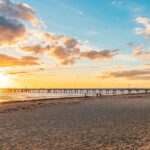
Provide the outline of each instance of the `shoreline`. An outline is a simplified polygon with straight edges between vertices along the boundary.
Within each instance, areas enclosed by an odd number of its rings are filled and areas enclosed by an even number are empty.
[[[133,93],[131,94],[121,94],[109,95],[93,96],[87,96],[89,95],[85,96],[84,95],[82,96],[75,96],[61,97],[43,98],[37,99],[35,98],[27,100],[26,99],[22,100],[16,100],[12,101],[14,100],[10,101],[9,100],[7,101],[0,101],[0,105],[3,104],[1,105],[10,104],[20,103],[33,102],[39,102],[44,101],[42,102],[46,101],[61,100],[65,100],[70,99],[68,100],[73,99],[90,99],[109,97],[128,96],[145,96],[150,95],[150,93],[146,94],[148,93]]]
[[[66,99],[64,100],[69,99],[82,98],[80,99],[85,98],[84,96],[82,97],[65,97],[51,98],[45,98],[37,99],[23,100],[7,101],[3,101],[5,102],[1,101],[0,104],[6,104],[19,103],[33,102],[45,101],[48,101],[53,100],[51,101],[56,100],[62,100]]]

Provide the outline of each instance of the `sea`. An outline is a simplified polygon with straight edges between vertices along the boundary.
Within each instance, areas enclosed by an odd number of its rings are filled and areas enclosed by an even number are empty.
[[[59,98],[72,97],[85,97],[85,95],[84,91],[83,93],[44,93],[46,92],[40,93],[22,93],[16,92],[18,93],[0,93],[0,103],[4,102],[8,102],[13,101],[11,102],[20,101],[26,101],[35,100],[39,100]],[[113,95],[113,92],[111,91],[108,93],[105,92],[107,91],[102,91],[101,95]],[[96,96],[96,93],[93,93],[92,91],[87,94],[86,95],[87,96]],[[119,91],[116,91],[116,95],[118,95],[123,94]],[[136,91],[132,91],[132,93],[130,94],[137,93]],[[126,90],[124,94],[128,94],[128,93]]]

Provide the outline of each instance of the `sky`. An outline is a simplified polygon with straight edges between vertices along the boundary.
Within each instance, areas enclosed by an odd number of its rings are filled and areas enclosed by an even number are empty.
[[[150,87],[150,11],[149,13],[150,2],[141,0],[58,0],[46,0],[42,1],[32,0],[0,0],[0,83],[0,87],[30,87],[37,88],[41,87],[50,88],[91,88],[96,88],[111,87],[115,88],[120,87]]]

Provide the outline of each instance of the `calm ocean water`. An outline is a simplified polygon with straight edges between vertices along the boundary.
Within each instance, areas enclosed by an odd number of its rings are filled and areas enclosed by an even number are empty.
[[[66,94],[60,93],[61,94],[51,93],[0,93],[0,102],[15,101],[21,101],[36,100],[40,99],[55,98],[71,97],[78,97],[85,96],[84,92],[83,94],[79,94],[75,93],[74,94],[66,93],[68,94],[64,93]],[[113,94],[111,91],[109,94],[105,94],[107,93],[104,91],[100,94],[104,95],[113,95]],[[89,96],[96,96],[96,94],[93,94],[92,92],[87,95]],[[118,90],[116,94],[121,94],[120,90],[119,92]],[[123,93],[126,94],[127,94],[127,92]],[[134,93],[136,93],[135,91]]]
[[[81,94],[64,94],[48,93],[0,93],[0,102],[15,101],[23,101],[34,100],[43,99],[52,98],[56,98],[71,97],[80,97],[85,95]]]

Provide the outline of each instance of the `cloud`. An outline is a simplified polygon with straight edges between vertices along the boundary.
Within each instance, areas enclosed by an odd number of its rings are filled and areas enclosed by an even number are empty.
[[[149,24],[150,20],[149,18],[143,17],[137,17],[136,20],[137,23],[141,23],[141,24],[145,25]]]
[[[144,51],[144,47],[145,46],[141,45],[137,47],[136,47],[134,51],[133,52],[133,56],[135,56],[139,58],[143,61],[147,61],[150,62],[149,57],[150,59],[150,51],[148,51],[144,52],[143,49]]]
[[[22,24],[16,20],[12,19],[5,18],[0,16],[0,46],[6,45],[10,45],[15,43],[19,40],[23,38],[24,38],[25,34],[26,34],[26,30],[23,24]]]
[[[135,20],[137,23],[143,25],[143,27],[139,27],[135,28],[135,33],[138,35],[149,35],[150,33],[150,19],[146,17],[137,17]]]
[[[150,70],[148,69],[140,69],[142,70],[138,69],[140,70],[133,70],[117,71],[112,71],[104,72],[99,76],[104,79],[107,78],[123,78],[131,80],[146,80],[150,79]]]
[[[63,36],[65,35],[57,35],[53,33],[46,32],[44,33],[40,34],[42,33],[37,33],[39,34],[46,38],[47,41],[50,42],[57,42],[65,37]]]
[[[8,75],[21,75],[28,74],[30,72],[26,71],[5,71],[5,74]]]
[[[19,58],[11,56],[4,54],[0,54],[0,67],[7,67],[22,66],[29,66],[40,65],[39,62],[39,58],[30,56],[26,56]]]
[[[51,46],[50,45],[44,46],[43,46],[39,44],[35,45],[33,45],[25,46],[21,47],[21,51],[22,49],[23,51],[35,54],[45,54],[49,52],[50,50],[51,52]]]
[[[118,54],[118,50],[103,50],[99,51],[91,50],[89,51],[87,51],[81,52],[81,57],[83,57],[93,60],[104,60],[113,58],[114,56]]]
[[[3,16],[10,17],[8,18],[18,19],[16,20],[20,19],[24,21],[30,22],[35,25],[40,24],[41,22],[36,16],[36,11],[31,8],[32,7],[24,3],[18,3],[12,2],[9,0],[0,0],[0,14]]]
[[[59,45],[63,45],[67,47],[68,48],[74,48],[80,45],[80,42],[74,38],[63,35],[58,35],[47,32],[46,33],[42,33],[43,35],[46,39],[44,39],[48,41],[47,42],[52,44]],[[41,34],[40,32],[39,34]]]
[[[11,45],[15,45],[21,42],[25,42],[28,38],[31,28],[32,27],[34,27],[35,29],[35,25],[40,25],[41,23],[41,21],[37,18],[36,13],[29,5],[22,3],[18,3],[12,2],[9,0],[4,0],[6,1],[0,0],[0,39],[0,45],[1,47],[7,45],[7,46]],[[31,24],[34,25],[34,26],[30,26],[30,29],[28,28],[27,23],[31,25]]]
[[[150,67],[150,64],[144,64],[145,67]]]
[[[141,55],[144,48],[144,46],[142,45],[138,46],[134,49],[133,55],[136,56],[140,56]]]
[[[85,58],[92,60],[105,60],[113,58],[114,56],[118,54],[118,51],[114,50],[103,50],[98,51],[89,47],[86,49],[90,49],[85,51],[85,48],[83,48],[85,43],[80,41],[75,38],[63,35],[57,35],[53,33],[47,32],[43,32],[37,29],[34,25],[37,25],[41,23],[41,22],[37,17],[36,11],[34,10],[28,5],[24,3],[18,3],[7,0],[4,1],[0,0],[0,33],[1,31],[0,38],[0,45],[1,47],[7,45],[15,45],[19,44],[17,48],[22,50],[23,51],[33,54],[38,54],[46,56],[55,58],[56,59],[63,65],[71,65],[75,63],[78,59]],[[28,22],[31,25],[33,26],[28,26]]]
[[[45,45],[47,46],[36,45],[26,46],[22,47],[22,50],[26,52],[29,52],[35,54],[42,54],[48,56],[53,57],[58,60],[59,60],[62,65],[70,65],[74,64],[76,59],[77,59],[77,53],[79,53],[79,51],[80,50],[76,49],[69,48],[73,46],[71,45],[65,44],[68,46],[64,47],[66,46],[56,45]]]
[[[72,38],[61,37],[61,39],[60,41],[60,37],[58,37],[58,41],[54,38],[56,37],[55,35],[53,39],[51,36],[52,41],[51,40],[51,45],[44,45],[44,46],[40,44],[27,46],[24,46],[20,49],[26,52],[29,52],[35,54],[42,54],[48,56],[53,57],[60,61],[61,64],[64,65],[71,65],[75,63],[77,59],[86,58],[92,60],[105,60],[113,58],[114,56],[118,54],[118,50],[100,50],[102,51],[91,50],[83,51],[81,47],[79,46],[80,44],[76,39]],[[53,42],[54,40],[55,42],[54,44]]]
[[[56,46],[52,47],[52,49],[51,54],[56,57],[60,59],[65,59],[71,57],[73,57],[73,54],[75,56],[79,54],[80,52],[80,50],[78,49],[74,49],[72,50],[66,47],[60,46]]]
[[[75,48],[78,43],[79,45],[79,43],[76,39],[72,38],[68,38],[64,39],[64,45],[68,48]]]

